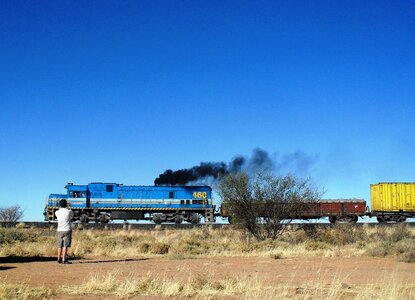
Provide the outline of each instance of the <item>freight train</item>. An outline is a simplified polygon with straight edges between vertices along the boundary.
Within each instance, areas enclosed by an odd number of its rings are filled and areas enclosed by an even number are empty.
[[[195,224],[200,222],[202,217],[207,222],[215,222],[215,217],[227,218],[231,224],[232,216],[226,208],[226,200],[217,212],[212,196],[212,189],[208,186],[126,186],[114,183],[91,183],[87,185],[75,185],[69,182],[65,187],[67,191],[63,194],[49,194],[44,213],[45,221],[55,221],[55,212],[59,207],[59,202],[62,198],[67,200],[70,208],[74,213],[74,221],[87,222],[91,221],[104,223],[114,220],[149,220],[156,223],[173,222],[178,224],[184,221]],[[326,218],[332,223],[339,222],[357,222],[358,217],[376,217],[379,222],[403,222],[409,217],[415,217],[415,183],[380,183],[370,185],[371,195],[371,211],[364,199],[325,199],[317,202],[301,204],[291,217],[304,220]]]

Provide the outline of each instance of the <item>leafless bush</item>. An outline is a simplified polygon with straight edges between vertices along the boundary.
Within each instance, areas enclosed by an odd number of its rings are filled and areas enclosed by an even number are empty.
[[[400,260],[404,262],[411,263],[415,263],[415,245],[412,244],[412,245],[408,247],[407,251],[402,254]]]
[[[16,222],[20,220],[23,216],[23,210],[19,205],[15,205],[10,207],[0,208],[0,221],[9,222]]]
[[[259,240],[263,240],[268,238],[275,239],[281,236],[293,219],[297,218],[299,213],[303,208],[307,209],[310,204],[319,200],[320,194],[313,188],[308,180],[303,180],[290,175],[286,176],[279,176],[259,174],[251,178],[245,173],[238,173],[229,175],[224,177],[220,184],[220,194],[223,201],[222,207],[225,206],[233,220],[242,228],[248,231]]]

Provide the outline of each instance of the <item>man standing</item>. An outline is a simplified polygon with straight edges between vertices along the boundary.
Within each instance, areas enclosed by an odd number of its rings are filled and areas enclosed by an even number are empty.
[[[71,245],[71,237],[72,233],[71,228],[71,221],[73,217],[73,211],[67,209],[67,201],[63,198],[60,202],[60,209],[55,212],[58,221],[57,236],[58,258],[57,262],[67,264],[69,263],[67,259],[68,249]]]

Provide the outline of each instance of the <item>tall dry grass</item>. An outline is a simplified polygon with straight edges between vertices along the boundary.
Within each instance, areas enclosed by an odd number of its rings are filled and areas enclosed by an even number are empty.
[[[377,284],[353,286],[344,283],[344,278],[334,277],[331,283],[326,283],[318,281],[314,281],[298,286],[286,284],[268,285],[264,284],[254,277],[244,276],[239,276],[216,280],[211,274],[189,274],[188,280],[178,281],[173,278],[150,273],[144,278],[136,278],[132,276],[118,276],[117,270],[105,275],[91,274],[84,284],[78,285],[64,286],[56,290],[45,288],[32,288],[25,285],[0,283],[0,299],[32,300],[51,299],[66,295],[65,299],[69,299],[74,296],[82,297],[95,296],[102,296],[106,298],[126,299],[144,295],[161,296],[168,298],[222,299],[349,299],[359,300],[380,299],[391,299],[410,300],[415,298],[415,283],[409,283],[395,282],[392,276]]]
[[[74,230],[71,255],[75,257],[123,257],[136,258],[144,256],[165,256],[175,259],[180,259],[196,257],[229,256],[269,256],[277,259],[282,258],[300,256],[321,256],[326,257],[341,256],[346,257],[367,255],[372,256],[394,256],[405,262],[415,262],[415,228],[404,224],[372,227],[366,226],[354,226],[346,224],[332,227],[311,227],[287,232],[277,240],[258,241],[245,232],[228,227],[215,229],[209,226],[185,230],[159,228],[151,231],[143,230]],[[0,228],[0,256],[54,256],[56,251],[55,246],[55,231],[48,230],[16,228],[12,229]]]
[[[287,284],[267,285],[262,283],[258,278],[246,276],[239,276],[216,280],[211,274],[189,274],[188,280],[180,281],[167,277],[149,273],[145,278],[121,277],[115,271],[109,274],[103,275],[92,274],[83,285],[66,286],[61,288],[60,292],[65,294],[86,296],[91,295],[113,295],[120,299],[129,298],[139,295],[154,295],[179,298],[214,299],[330,299],[353,299],[357,300],[370,299],[415,299],[415,283],[403,284],[399,282],[394,282],[390,277],[382,283],[362,286],[352,286],[345,284],[343,278],[334,277],[330,284],[317,281],[310,282],[301,286],[294,286]]]
[[[34,300],[49,299],[54,296],[55,293],[50,289],[46,288],[38,287],[35,288],[20,284],[10,284],[0,283],[0,300]]]
[[[277,240],[258,241],[244,231],[236,230],[231,227],[215,229],[208,226],[189,230],[165,229],[157,228],[151,231],[125,229],[116,231],[106,230],[74,230],[71,255],[77,257],[113,257],[132,258],[160,256],[172,259],[201,258],[219,256],[262,256],[277,259],[299,256],[392,256],[403,262],[415,262],[415,228],[404,224],[372,227],[342,224],[338,226],[318,228],[312,227],[287,232]],[[254,277],[240,276],[217,279],[211,274],[192,274],[189,270],[189,277],[181,281],[164,275],[150,273],[142,278],[121,276],[116,272],[104,275],[92,274],[82,285],[66,286],[56,290],[0,283],[0,299],[47,299],[62,295],[84,296],[93,295],[111,295],[117,298],[129,298],[141,295],[158,295],[163,297],[213,299],[359,299],[415,299],[415,284],[413,280],[406,283],[395,282],[392,275],[379,284],[370,285],[348,286],[343,278],[334,277],[331,283],[315,280],[299,286],[285,284],[275,285],[267,285]],[[0,256],[55,256],[55,233],[53,229],[47,230],[20,228],[8,229],[0,227]]]

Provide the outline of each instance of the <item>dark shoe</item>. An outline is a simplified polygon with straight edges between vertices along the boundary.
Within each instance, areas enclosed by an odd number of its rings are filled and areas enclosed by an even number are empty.
[[[65,264],[73,264],[71,262],[67,260],[63,260],[62,263]]]
[[[62,259],[60,257],[57,261],[57,263],[60,263],[58,264],[62,263]]]

